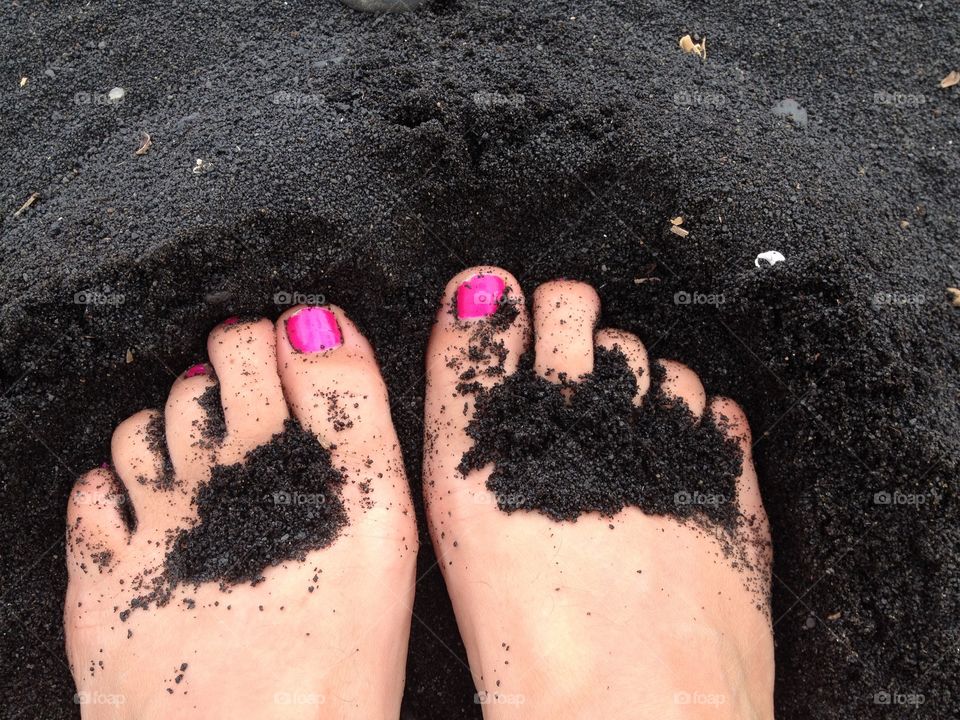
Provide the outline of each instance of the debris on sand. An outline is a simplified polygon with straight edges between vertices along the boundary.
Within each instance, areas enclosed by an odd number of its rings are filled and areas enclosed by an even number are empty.
[[[960,307],[960,289],[952,287],[947,287],[947,293],[950,299],[951,304],[955,307]]]
[[[670,228],[670,232],[681,237],[686,237],[689,235],[689,231],[681,227],[681,226],[685,219],[681,216],[676,216],[670,220],[671,225]]]
[[[30,79],[26,76],[24,76],[20,78],[19,85],[20,88],[24,88],[28,83]]]
[[[688,34],[680,38],[679,42],[679,46],[686,54],[695,54],[703,60],[705,61],[707,56],[706,45],[706,40],[705,36],[699,43],[694,42],[693,38]]]
[[[797,101],[791,98],[785,98],[771,108],[771,112],[775,115],[786,117],[795,124],[801,127],[806,127],[808,123],[808,117],[807,110],[798,104]]]
[[[152,139],[149,133],[142,131],[141,136],[141,143],[135,152],[135,155],[140,156],[145,155],[149,151],[152,146]]]
[[[757,255],[755,259],[755,267],[760,267],[761,260],[772,266],[779,262],[785,261],[785,256],[781,253],[777,251],[766,251]]]
[[[19,217],[37,201],[40,197],[40,192],[33,192],[28,198],[14,214],[14,217]]]
[[[130,349],[126,350],[125,360],[126,364],[132,364],[135,359],[133,351]]]
[[[942,89],[946,89],[954,86],[960,83],[960,71],[953,70],[944,77],[939,83],[939,87]]]

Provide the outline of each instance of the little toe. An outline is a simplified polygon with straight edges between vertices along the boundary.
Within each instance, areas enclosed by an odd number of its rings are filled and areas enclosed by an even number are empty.
[[[558,280],[545,283],[537,288],[533,297],[533,307],[535,346],[535,370],[543,377],[554,382],[577,381],[593,370],[594,334],[600,311],[600,299],[593,287],[585,283],[567,280]]]
[[[611,351],[618,351],[623,354],[628,365],[633,371],[637,381],[637,388],[633,404],[640,405],[650,386],[650,371],[648,355],[645,347],[638,337],[628,332],[615,329],[601,329],[596,334],[595,342],[596,346]]]
[[[681,400],[687,406],[694,418],[699,420],[702,416],[706,407],[706,392],[702,383],[697,374],[684,364],[671,360],[659,360],[658,362],[664,373],[660,388],[666,398],[674,400]]]
[[[228,464],[242,461],[249,451],[267,442],[276,434],[282,431],[289,414],[277,370],[276,339],[272,323],[265,319],[220,324],[210,334],[208,340],[208,354],[220,385],[220,394],[226,428],[226,434],[218,454],[218,462]]]
[[[733,400],[723,397],[714,397],[710,404],[710,411],[717,426],[726,436],[736,441],[742,452],[742,469],[737,481],[737,494],[741,512],[747,517],[757,517],[765,523],[766,519],[757,476],[752,457],[752,435],[746,415],[740,406]]]
[[[125,495],[116,476],[109,469],[101,468],[87,473],[76,481],[70,495],[67,508],[67,546],[68,569],[71,574],[82,573],[110,572],[129,539],[128,519],[124,513]]]

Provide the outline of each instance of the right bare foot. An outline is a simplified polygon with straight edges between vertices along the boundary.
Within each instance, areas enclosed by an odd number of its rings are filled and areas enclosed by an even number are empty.
[[[424,485],[430,531],[452,600],[485,718],[713,718],[773,718],[774,655],[767,591],[770,562],[767,524],[750,455],[749,427],[741,410],[730,399],[714,398],[709,410],[726,419],[726,432],[740,443],[744,456],[736,493],[740,511],[762,539],[748,550],[755,577],[747,579],[723,554],[715,536],[697,525],[627,507],[611,518],[589,511],[573,522],[558,522],[541,513],[521,510],[506,514],[486,486],[491,466],[463,475],[457,468],[472,442],[465,431],[474,413],[474,396],[462,392],[464,379],[488,389],[514,372],[531,336],[527,312],[517,281],[500,268],[473,268],[453,278],[446,290],[428,348]],[[621,349],[637,376],[639,403],[651,384],[647,352],[637,337],[618,330],[595,330],[600,300],[591,286],[571,281],[554,281],[538,287],[532,304],[537,373],[555,382],[563,375],[574,381],[593,370],[594,346]],[[665,362],[664,393],[685,402],[696,419],[707,409],[705,390],[696,375],[680,363]],[[506,288],[517,315],[510,324],[496,311]],[[489,351],[476,352],[479,337]]]
[[[212,367],[199,365],[176,379],[163,412],[143,411],[123,422],[114,433],[112,451],[117,477],[105,468],[88,473],[74,488],[68,510],[68,584],[64,615],[67,651],[84,717],[165,718],[397,718],[402,697],[418,537],[386,392],[371,346],[338,308],[294,308],[274,324],[266,320],[221,323],[207,342]],[[223,502],[209,503],[228,531],[214,556],[192,558],[202,569],[228,575],[259,549],[267,533],[228,530],[256,516],[266,519],[273,542],[287,543],[293,534],[313,532],[327,504],[342,500],[348,522],[329,543],[310,545],[302,557],[286,556],[262,570],[262,582],[233,582],[222,589],[217,581],[161,583],[151,603],[148,592],[164,567],[179,529],[195,525],[199,492],[209,485],[214,467],[243,463],[281,431],[291,414],[299,423],[304,444],[295,448],[295,467],[305,475],[326,462],[316,440],[330,449],[330,462],[345,480],[337,496],[291,497],[299,478],[264,474],[251,480],[249,492],[230,484]],[[131,528],[117,508],[118,479],[127,490],[137,524]],[[206,433],[219,414],[222,433]],[[147,608],[135,600],[148,593]]]

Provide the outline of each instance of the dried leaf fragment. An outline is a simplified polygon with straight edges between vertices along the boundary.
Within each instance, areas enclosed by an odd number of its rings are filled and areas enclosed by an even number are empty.
[[[939,86],[942,89],[946,89],[954,86],[960,83],[960,71],[954,70],[949,73],[940,81]]]
[[[681,216],[676,216],[676,217],[670,219],[671,224],[675,226],[682,225],[685,219]]]
[[[680,237],[686,237],[689,235],[689,231],[677,225],[671,225],[670,230],[672,233]]]
[[[950,297],[951,304],[955,307],[960,307],[960,289],[951,287],[947,287],[947,292]]]
[[[134,355],[132,350],[131,349],[127,349],[126,354],[126,364],[130,364],[134,362]]]
[[[135,152],[135,155],[140,156],[145,155],[149,150],[152,146],[152,140],[150,134],[144,131],[143,130],[141,144]]]
[[[687,34],[680,38],[679,42],[679,46],[686,54],[695,54],[703,60],[706,60],[707,55],[706,46],[706,38],[704,37],[699,43],[695,43],[691,35]]]

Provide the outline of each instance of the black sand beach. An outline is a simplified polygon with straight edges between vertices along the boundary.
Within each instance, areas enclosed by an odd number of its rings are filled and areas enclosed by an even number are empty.
[[[415,13],[378,17],[323,3],[41,4],[19,0],[0,10],[0,258],[0,487],[2,491],[0,617],[2,717],[70,718],[78,715],[63,649],[64,508],[73,478],[108,458],[111,428],[132,412],[162,403],[173,376],[203,357],[206,332],[231,314],[279,314],[290,301],[329,301],[344,307],[375,346],[384,371],[415,497],[419,495],[424,347],[447,278],[473,263],[496,263],[514,272],[528,295],[538,283],[558,275],[591,281],[604,301],[603,324],[637,332],[654,356],[679,359],[698,371],[709,391],[738,398],[753,424],[757,465],[774,540],[773,614],[777,647],[777,710],[779,719],[960,716],[960,510],[957,503],[959,316],[946,289],[959,286],[960,85],[941,90],[937,83],[960,64],[960,5],[944,2],[762,3],[428,2]],[[423,542],[404,709],[405,719],[480,717],[462,648],[419,506]],[[707,38],[707,60],[679,51],[678,37]],[[790,119],[771,110],[791,98],[807,113]],[[772,268],[754,260],[766,250],[786,257]],[[688,236],[669,231],[678,215]]]

